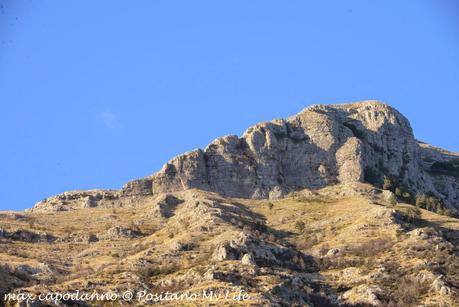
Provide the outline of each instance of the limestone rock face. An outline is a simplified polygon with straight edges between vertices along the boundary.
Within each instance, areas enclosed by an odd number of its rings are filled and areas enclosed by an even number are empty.
[[[374,101],[366,101],[357,103],[338,105],[314,105],[289,118],[260,123],[250,128],[240,137],[232,135],[216,139],[205,148],[191,151],[178,156],[167,162],[159,172],[149,177],[131,182],[125,185],[122,190],[113,194],[115,198],[132,197],[140,197],[182,191],[192,188],[215,192],[228,197],[253,198],[280,198],[290,192],[306,188],[315,189],[339,183],[368,182],[377,186],[382,184],[384,175],[396,179],[399,184],[405,186],[413,196],[417,193],[430,193],[443,201],[446,206],[453,209],[459,209],[459,154],[440,150],[419,142],[415,139],[409,121],[395,109],[383,103]],[[82,195],[86,203],[78,206],[92,206],[99,199],[91,195]],[[63,207],[62,202],[68,202],[67,198],[55,202],[55,207]],[[47,207],[48,200],[38,204],[37,207]]]
[[[242,137],[228,136],[216,139],[203,150],[199,149],[179,156],[166,163],[161,171],[150,177],[153,193],[161,193],[193,188],[213,191],[229,197],[258,198],[280,197],[289,192],[303,188],[319,188],[337,183],[360,182],[364,181],[379,185],[385,175],[395,179],[409,188],[413,195],[418,192],[431,193],[443,200],[448,207],[453,208],[459,206],[459,163],[449,165],[459,160],[459,155],[440,150],[418,142],[414,137],[409,121],[395,109],[383,103],[372,101],[366,101],[361,103],[338,105],[314,105],[289,118],[258,124],[248,129]]]
[[[72,209],[77,209],[95,207],[102,201],[107,201],[112,202],[118,200],[120,196],[118,191],[108,190],[91,190],[87,191],[75,191],[65,192],[61,194],[47,198],[42,201],[38,202],[32,210],[49,211],[66,211]]]

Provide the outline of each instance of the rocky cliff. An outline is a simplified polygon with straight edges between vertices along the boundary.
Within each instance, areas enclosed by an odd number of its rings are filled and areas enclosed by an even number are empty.
[[[445,208],[459,209],[459,154],[435,148],[416,140],[408,120],[395,109],[384,103],[373,101],[366,101],[357,103],[337,105],[314,105],[289,118],[260,123],[248,129],[241,137],[230,135],[216,139],[204,149],[197,149],[178,156],[167,162],[159,172],[149,177],[129,182],[120,191],[81,191],[64,193],[37,203],[34,210],[66,210],[70,208],[90,207],[102,204],[133,203],[155,195],[192,189],[211,191],[227,197],[266,199],[275,199],[283,197],[291,192],[306,188],[316,189],[331,185],[355,182],[366,182],[382,187],[384,178],[390,181],[391,188],[413,201],[416,195],[425,194],[438,199]]]

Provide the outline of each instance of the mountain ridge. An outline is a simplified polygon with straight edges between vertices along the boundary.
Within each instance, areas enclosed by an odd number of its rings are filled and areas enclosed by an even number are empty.
[[[409,120],[394,108],[382,102],[370,100],[354,103],[322,105],[314,104],[287,118],[258,123],[248,128],[241,136],[229,135],[215,139],[205,149],[195,149],[172,158],[156,174],[128,182],[118,191],[105,190],[70,192],[63,193],[37,203],[32,210],[66,210],[67,205],[85,207],[97,206],[99,199],[148,196],[194,189],[199,189],[217,193],[223,196],[260,199],[277,199],[304,188],[315,189],[340,183],[367,182],[382,188],[386,176],[392,183],[394,193],[397,188],[414,203],[416,195],[429,195],[438,200],[442,207],[454,211],[459,210],[459,168],[456,164],[459,154],[423,144],[415,139]]]

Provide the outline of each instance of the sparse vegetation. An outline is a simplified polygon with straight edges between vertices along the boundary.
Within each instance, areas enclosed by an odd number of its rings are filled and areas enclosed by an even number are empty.
[[[147,281],[152,278],[171,274],[177,271],[178,269],[177,267],[172,265],[170,266],[162,266],[162,267],[151,265],[152,266],[147,266],[139,269],[137,272],[138,276],[144,280]]]
[[[408,229],[422,226],[419,208],[400,204],[395,207],[405,221],[416,222],[414,226],[392,220],[388,207],[375,205],[376,201],[383,202],[381,195],[375,194],[370,197],[328,198],[319,192],[305,202],[292,198],[281,199],[274,202],[258,200],[241,200],[237,203],[232,201],[228,211],[223,205],[217,207],[219,214],[204,217],[218,217],[215,222],[210,224],[198,214],[194,207],[177,211],[165,221],[142,219],[138,209],[121,208],[116,211],[117,220],[111,217],[112,209],[68,212],[59,212],[60,220],[73,226],[84,239],[87,232],[98,236],[99,241],[57,242],[51,250],[46,243],[33,244],[4,242],[0,252],[15,261],[48,263],[52,259],[56,264],[68,269],[52,280],[58,288],[60,283],[76,283],[80,280],[86,280],[96,283],[109,281],[108,286],[116,288],[126,283],[147,285],[156,289],[171,289],[182,291],[191,285],[224,287],[227,282],[244,284],[249,289],[256,292],[255,285],[261,280],[271,286],[273,281],[279,282],[282,275],[300,276],[306,272],[316,272],[322,276],[320,283],[313,285],[299,277],[301,285],[325,293],[323,297],[327,298],[330,285],[338,285],[339,291],[345,292],[353,288],[348,279],[358,280],[364,276],[371,283],[381,288],[383,293],[379,298],[386,306],[396,306],[395,301],[403,302],[404,306],[426,303],[424,299],[437,294],[419,288],[430,284],[416,284],[412,272],[429,270],[433,274],[453,278],[451,272],[457,272],[457,257],[440,244],[437,250],[432,246],[417,243]],[[256,266],[269,268],[268,274],[249,277],[242,272],[248,268],[240,262],[252,245],[256,247],[271,246],[276,262],[262,261],[254,254]],[[133,237],[102,238],[108,226],[128,228],[134,231],[139,227],[150,230]],[[39,215],[32,217],[46,232],[63,234],[64,224],[60,224],[55,217],[48,220],[49,216]],[[226,252],[227,259],[219,260],[214,259],[217,244],[231,241]],[[1,219],[9,230],[15,224],[27,229],[31,218],[18,221]],[[450,230],[448,239],[455,243],[457,234]],[[25,273],[23,282],[31,283],[36,282]],[[449,219],[442,227],[456,225]],[[406,287],[406,291],[399,291],[394,285]],[[201,212],[212,211],[214,207],[208,206]],[[392,268],[387,262],[388,258],[394,264]],[[430,216],[424,213],[424,223]],[[66,240],[72,240],[73,236],[65,236]],[[45,282],[37,287],[47,287]],[[383,275],[377,275],[381,267]],[[418,202],[422,203],[423,197],[419,197]],[[407,280],[401,280],[405,273]],[[212,203],[220,201],[213,198]]]
[[[421,211],[416,207],[407,207],[402,213],[403,218],[408,222],[411,223],[413,223],[419,220],[421,216]]]
[[[455,212],[445,207],[442,201],[430,193],[430,195],[422,193],[419,193],[416,195],[416,199],[415,203],[417,207],[431,211],[436,213],[453,217],[456,216]]]
[[[373,239],[369,241],[362,244],[351,247],[348,250],[349,253],[356,256],[363,257],[373,257],[384,251],[389,249],[392,247],[393,243],[389,238],[376,238],[378,239]]]
[[[410,307],[419,306],[419,302],[422,297],[429,291],[428,287],[424,284],[408,276],[402,276],[398,282],[398,284],[391,296],[393,304],[388,305],[391,306],[403,306]],[[393,298],[398,298],[394,301]]]

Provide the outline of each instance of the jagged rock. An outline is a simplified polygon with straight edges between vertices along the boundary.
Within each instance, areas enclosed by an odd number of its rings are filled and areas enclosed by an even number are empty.
[[[237,238],[229,242],[229,244],[222,244],[215,250],[213,255],[215,260],[220,259],[240,259],[248,254],[257,265],[262,265],[266,266],[273,265],[284,265],[294,269],[306,269],[307,267],[306,263],[309,261],[303,254],[284,246],[274,244],[258,238],[251,234],[242,231]]]
[[[0,239],[3,239],[8,237],[8,233],[4,228],[0,228]]]
[[[94,234],[76,233],[72,233],[67,236],[69,237],[61,238],[58,239],[55,241],[60,242],[66,242],[85,243],[93,243],[99,241],[99,238]]]
[[[394,193],[388,190],[383,190],[381,196],[383,200],[390,203],[391,201],[391,199],[396,199]]]
[[[16,241],[31,242],[54,242],[57,238],[54,236],[47,233],[41,232],[35,232],[27,230],[21,229],[14,230],[10,231],[8,231],[2,228],[0,228],[0,238],[3,239],[8,239]]]
[[[256,263],[252,254],[248,253],[246,255],[245,253],[241,260],[241,263],[244,265],[252,266],[256,266]]]
[[[152,212],[153,217],[159,217],[168,218],[172,216],[174,210],[177,205],[183,202],[183,200],[177,198],[172,195],[168,194],[163,196],[162,196],[158,199],[154,205]]]
[[[172,243],[170,248],[171,252],[189,251],[189,250],[193,249],[194,245],[192,242],[181,242],[177,241],[177,242]]]
[[[217,270],[215,266],[213,266],[207,270],[204,274],[204,279],[209,281],[212,280],[218,280],[229,281],[234,278],[232,278],[231,274],[226,274],[223,272]]]
[[[86,208],[96,207],[100,201],[108,201],[113,202],[119,199],[120,195],[119,191],[111,190],[90,190],[86,191],[75,191],[65,192],[61,194],[47,198],[37,203],[31,211],[42,211],[46,212],[57,211],[65,211]]]
[[[448,295],[452,292],[451,291],[450,287],[447,286],[443,279],[443,276],[439,276],[432,282],[431,287],[434,291],[436,291],[441,295]]]
[[[284,305],[291,306],[291,305],[298,306],[305,306],[309,298],[307,294],[301,289],[297,287],[291,287],[290,285],[282,284],[274,287],[270,292],[277,297],[281,298],[281,306],[286,306]]]
[[[0,213],[0,219],[12,219],[18,221],[29,221],[30,219],[31,218],[25,215],[11,212]]]
[[[333,248],[329,250],[328,251],[326,255],[330,257],[336,256],[340,255],[341,251],[339,248]]]
[[[139,231],[126,228],[120,226],[116,226],[111,228],[110,228],[103,237],[104,240],[113,239],[124,237],[129,238],[134,238],[142,234]]]
[[[366,285],[362,284],[349,290],[344,293],[341,297],[345,302],[352,304],[367,304],[371,306],[381,306],[383,305],[379,298],[383,294],[383,290],[380,287],[371,285]]]
[[[233,252],[231,247],[230,247],[226,244],[220,244],[214,251],[212,258],[213,260],[218,261],[229,260],[236,259],[236,257]]]
[[[368,181],[372,183],[381,183],[384,175],[397,178],[414,192],[430,191],[445,201],[449,207],[454,207],[459,197],[459,186],[455,172],[445,170],[448,162],[458,157],[458,155],[429,148],[417,142],[407,119],[396,110],[385,104],[373,101],[343,105],[317,105],[309,107],[298,114],[287,119],[258,124],[248,129],[241,138],[230,136],[217,139],[203,150],[198,149],[175,158],[168,162],[160,172],[150,177],[154,193],[174,191],[193,188],[214,191],[226,196],[256,198],[278,197],[285,192],[302,188],[317,188],[340,182]],[[447,194],[437,189],[440,181],[448,185]],[[441,176],[432,176],[432,166],[437,172],[441,172]],[[425,162],[425,155],[432,162]],[[434,163],[443,160],[443,164]]]
[[[121,195],[124,196],[141,196],[152,195],[152,190],[151,181],[147,179],[137,179],[139,180],[134,180],[129,182],[124,185],[121,191]]]

